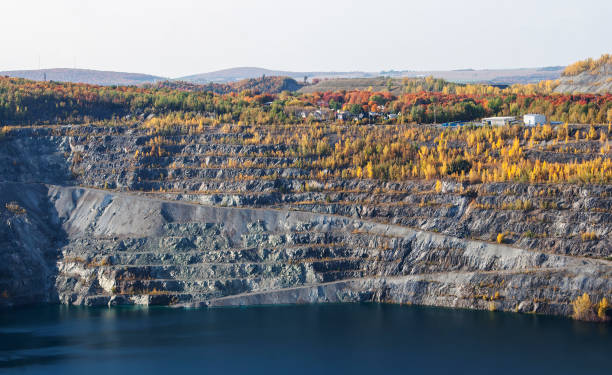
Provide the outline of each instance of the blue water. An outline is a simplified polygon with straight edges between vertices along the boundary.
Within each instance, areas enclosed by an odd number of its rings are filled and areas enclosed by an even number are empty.
[[[83,308],[51,306],[0,312],[0,374],[131,374],[135,375],[192,373],[199,374],[462,374],[612,374],[612,326],[577,322],[568,319],[540,316],[376,304],[347,304],[343,305],[312,305],[189,310],[165,308]]]

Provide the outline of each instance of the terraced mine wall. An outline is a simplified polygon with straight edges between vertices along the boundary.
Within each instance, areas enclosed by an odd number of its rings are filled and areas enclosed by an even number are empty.
[[[612,294],[610,224],[612,187],[604,185],[568,185],[503,183],[470,185],[446,181],[438,192],[431,181],[381,182],[370,180],[317,181],[302,177],[306,172],[285,160],[249,156],[265,146],[226,145],[217,141],[222,135],[211,134],[194,137],[169,156],[153,163],[132,157],[151,137],[131,127],[91,127],[21,128],[0,140],[0,203],[2,208],[0,230],[0,305],[11,306],[40,302],[84,305],[153,304],[183,306],[215,306],[289,303],[350,302],[386,302],[567,315],[572,314],[571,301],[586,292],[597,301]],[[220,167],[229,156],[241,158],[237,168]],[[517,200],[531,202],[528,207],[517,208]],[[504,233],[504,243],[494,242],[499,233]],[[259,168],[239,168],[247,161]],[[585,240],[583,232],[595,234]],[[179,160],[181,168],[172,167]]]

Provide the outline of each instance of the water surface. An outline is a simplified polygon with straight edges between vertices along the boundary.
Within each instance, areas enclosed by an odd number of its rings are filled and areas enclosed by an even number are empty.
[[[187,372],[201,374],[443,374],[567,374],[608,373],[612,367],[612,326],[577,322],[567,319],[551,317],[405,306],[368,304],[345,304],[341,305],[309,305],[187,310],[166,308],[83,308],[60,306],[49,306],[0,312],[0,373],[35,374],[177,374]]]

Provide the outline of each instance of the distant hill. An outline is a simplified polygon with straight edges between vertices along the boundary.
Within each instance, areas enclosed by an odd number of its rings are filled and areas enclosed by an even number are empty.
[[[238,67],[211,72],[187,76],[178,78],[177,80],[203,84],[212,82],[223,83],[265,76],[283,76],[293,78],[303,83],[304,77],[313,78],[329,78],[333,77],[337,78],[369,77],[375,76],[378,74],[357,71],[353,72],[298,72],[275,70],[253,67]]]
[[[395,78],[376,77],[372,78],[350,78],[328,79],[322,80],[314,84],[305,86],[298,91],[302,93],[327,92],[333,92],[343,90],[349,91],[354,90],[366,90],[370,88],[375,92],[382,91],[387,91],[397,95],[402,92],[402,78]]]
[[[495,69],[485,69],[481,70],[467,69],[440,71],[397,71],[387,75],[391,77],[420,77],[431,76],[452,82],[461,83],[477,83],[500,84],[518,84],[535,83],[544,80],[551,80],[558,79],[563,71],[564,67],[544,67],[540,68]]]
[[[267,76],[258,78],[244,79],[239,81],[227,83],[212,83],[200,84],[178,80],[174,81],[161,81],[156,83],[144,85],[146,87],[174,89],[178,90],[200,92],[209,91],[221,94],[225,94],[233,92],[238,93],[247,90],[259,93],[268,93],[272,94],[279,93],[283,91],[297,91],[303,86],[294,79],[289,77]]]
[[[324,79],[367,78],[373,78],[382,76],[395,78],[410,77],[420,77],[431,76],[453,82],[466,83],[484,83],[499,84],[534,83],[543,80],[553,80],[560,77],[564,67],[557,66],[555,67],[479,70],[467,69],[440,71],[397,71],[365,72],[361,71],[347,72],[296,72],[264,69],[255,67],[246,67],[226,69],[217,71],[178,78],[178,80],[201,84],[206,83],[222,83],[264,76],[285,76],[293,78],[302,83],[305,76],[311,80],[315,78]]]
[[[4,71],[0,72],[0,76],[7,76],[41,81],[41,80],[65,82],[83,83],[102,85],[138,85],[146,83],[151,83],[167,79],[165,78],[151,75],[136,73],[131,73],[82,69],[56,68],[58,69],[24,70]]]
[[[588,59],[580,61],[570,65],[564,70],[559,84],[554,91],[561,93],[612,93],[612,55],[608,54],[604,54],[598,59]]]
[[[378,77],[403,78],[420,78],[428,76],[444,79],[450,82],[463,83],[482,83],[497,84],[534,83],[543,80],[553,80],[559,78],[564,68],[560,67],[484,70],[465,69],[441,71],[397,71],[393,70],[377,72],[354,71],[350,72],[318,71],[299,72],[291,71],[273,70],[254,67],[238,67],[177,78],[173,80],[201,85],[212,84],[224,84],[265,77],[282,77],[294,79],[296,84],[302,84],[307,76],[310,83],[315,79],[327,80],[340,79],[372,79]],[[150,84],[170,80],[167,78],[145,74],[92,70],[59,68],[61,69],[21,70],[0,72],[0,76],[7,76],[24,78],[34,80],[49,80],[65,82],[84,83],[103,85],[135,85]],[[211,91],[225,90],[236,91],[237,87],[226,88],[222,87],[210,86]],[[255,85],[272,83],[271,90],[277,90],[278,82],[260,82]],[[289,92],[300,88],[287,81]],[[194,87],[190,89],[200,89]],[[257,90],[260,88],[251,88]]]

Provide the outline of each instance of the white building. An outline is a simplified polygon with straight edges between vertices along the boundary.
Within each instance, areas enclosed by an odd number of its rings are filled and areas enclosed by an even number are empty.
[[[504,117],[495,117],[483,118],[482,121],[482,125],[486,125],[501,126],[511,124],[513,124],[517,122],[516,117],[512,116],[508,116]]]
[[[352,117],[353,116],[349,113],[351,112],[343,111],[337,111],[337,115],[336,115],[338,120],[345,121],[350,120]]]
[[[545,124],[546,122],[546,116],[541,114],[525,114],[523,118],[523,121],[525,125],[530,126],[534,126],[538,124]]]

